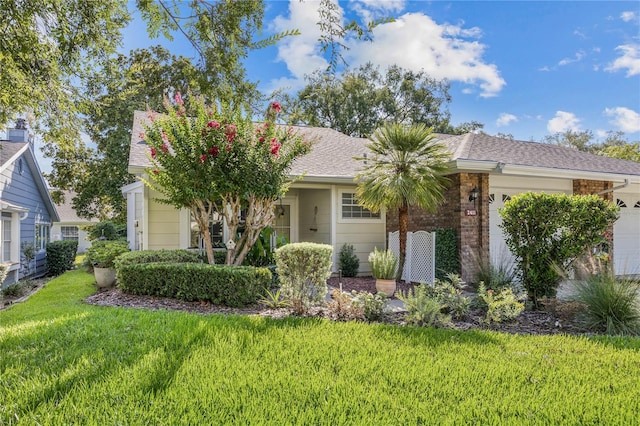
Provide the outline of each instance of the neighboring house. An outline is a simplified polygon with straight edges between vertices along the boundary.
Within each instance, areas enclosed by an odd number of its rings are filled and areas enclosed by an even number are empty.
[[[72,240],[78,242],[78,253],[84,253],[91,243],[88,239],[88,235],[87,231],[82,230],[81,227],[92,224],[98,223],[98,219],[89,220],[78,217],[75,210],[72,205],[72,201],[76,194],[71,191],[63,191],[64,197],[64,202],[56,205],[59,216],[59,222],[55,222],[52,227],[51,234],[52,240]]]
[[[34,156],[32,139],[22,119],[17,121],[16,128],[8,130],[8,140],[0,140],[0,211],[2,222],[0,228],[0,243],[2,262],[10,264],[9,274],[3,284],[5,286],[15,282],[27,273],[37,275],[46,272],[46,245],[50,239],[52,223],[59,220],[57,212],[48,192],[46,183]],[[35,245],[36,257],[28,268],[22,264],[22,243]]]
[[[553,145],[504,139],[483,135],[468,134],[459,136],[436,135],[451,151],[451,184],[446,194],[446,200],[436,214],[428,214],[417,208],[410,209],[410,231],[452,228],[457,232],[463,280],[473,281],[477,270],[476,257],[486,260],[509,256],[499,224],[501,220],[498,210],[509,197],[527,191],[576,194],[598,193],[621,206],[621,216],[613,228],[614,260],[616,273],[640,273],[640,163],[597,156]],[[334,247],[334,273],[337,269],[338,252],[344,243],[353,244],[360,261],[360,274],[371,273],[366,256],[375,247],[382,248],[386,246],[388,232],[397,230],[397,212],[392,211],[373,214],[359,205],[355,196],[354,176],[362,164],[352,158],[367,155],[366,139],[353,138],[327,128],[297,127],[313,144],[312,151],[293,165],[292,176],[304,175],[304,179],[295,182],[287,194],[277,205],[276,231],[294,241],[307,241],[330,244]],[[133,249],[185,248],[197,245],[197,236],[188,210],[179,211],[154,199],[160,195],[146,188],[141,181],[122,187],[127,198],[128,224],[128,237]],[[128,171],[140,177],[150,165],[147,144],[139,138],[148,119],[146,112],[135,112]],[[218,224],[219,234],[215,237],[220,241],[227,241],[223,224]],[[472,192],[477,194],[477,200],[469,200]]]

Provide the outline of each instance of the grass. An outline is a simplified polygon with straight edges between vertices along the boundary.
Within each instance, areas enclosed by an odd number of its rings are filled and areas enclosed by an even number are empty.
[[[640,389],[636,383],[640,372],[640,339],[629,337],[516,336],[484,331],[458,331],[293,318],[281,320],[252,317],[186,314],[177,312],[98,307],[84,304],[82,300],[94,291],[91,275],[74,270],[54,280],[27,301],[0,313],[0,424],[309,424],[635,424],[640,407]]]

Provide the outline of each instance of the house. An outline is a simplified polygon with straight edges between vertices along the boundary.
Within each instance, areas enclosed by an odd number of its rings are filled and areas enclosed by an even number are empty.
[[[640,273],[640,163],[597,156],[553,145],[504,139],[485,135],[468,134],[459,136],[437,135],[451,153],[451,183],[446,195],[446,200],[437,213],[429,214],[416,208],[410,209],[409,231],[452,228],[457,232],[463,280],[472,281],[477,270],[476,255],[486,260],[508,253],[501,230],[498,210],[509,197],[525,191],[577,194],[598,193],[621,206],[622,212],[613,229],[614,261],[617,273]],[[393,211],[374,214],[358,205],[355,195],[354,177],[361,165],[353,156],[363,157],[367,152],[367,139],[353,138],[327,128],[297,127],[314,144],[310,153],[296,162],[292,170],[292,176],[304,175],[304,179],[295,182],[287,194],[277,205],[276,231],[294,241],[307,241],[329,244],[334,247],[334,273],[337,269],[338,252],[344,243],[353,244],[361,263],[360,272],[367,275],[370,271],[366,255],[376,247],[381,248],[386,246],[388,232],[397,230],[397,213]],[[179,211],[154,199],[159,196],[139,181],[122,188],[127,198],[128,236],[133,249],[185,248],[199,245],[189,211]],[[139,138],[148,119],[146,112],[135,112],[129,162],[129,172],[141,177],[150,165],[147,144]],[[227,241],[223,224],[218,222],[216,239]]]
[[[46,246],[50,239],[52,223],[60,220],[47,188],[33,151],[33,139],[26,128],[24,120],[18,119],[15,128],[8,130],[7,139],[0,141],[0,211],[2,222],[0,228],[0,243],[2,262],[10,264],[8,276],[2,285],[6,286],[18,280],[26,274],[41,274],[45,272]],[[32,245],[35,249],[35,258],[30,265],[23,265],[23,245]]]
[[[59,221],[54,223],[51,230],[51,236],[52,240],[72,240],[78,242],[77,253],[84,253],[91,243],[88,239],[88,233],[81,227],[99,222],[96,218],[89,220],[78,217],[75,210],[72,205],[72,201],[76,194],[71,191],[63,191],[64,199],[60,204],[56,204],[56,208],[59,216]]]

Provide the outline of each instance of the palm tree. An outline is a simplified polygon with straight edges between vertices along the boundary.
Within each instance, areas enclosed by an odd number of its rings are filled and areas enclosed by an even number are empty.
[[[399,243],[400,253],[398,278],[401,278],[406,256],[406,244],[408,225],[408,206],[418,206],[427,211],[434,211],[444,199],[444,193],[448,180],[444,175],[448,170],[447,161],[450,156],[445,146],[436,141],[431,129],[422,124],[405,125],[397,123],[384,125],[376,130],[370,138],[370,143],[366,146],[373,152],[373,158],[355,158],[364,162],[365,166],[356,176],[357,188],[356,192],[359,202],[366,208],[377,213],[383,206],[389,209],[398,209],[399,223]]]

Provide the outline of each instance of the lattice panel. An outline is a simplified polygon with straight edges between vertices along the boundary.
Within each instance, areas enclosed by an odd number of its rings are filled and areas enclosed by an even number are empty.
[[[431,233],[424,231],[418,231],[414,233],[410,232],[407,233],[407,254],[403,271],[402,278],[404,281],[433,283],[435,278],[435,233]],[[399,231],[389,233],[389,249],[397,256],[399,256]]]
[[[420,282],[433,283],[435,278],[435,233],[431,233],[424,231],[418,231],[411,234],[411,251],[407,250],[407,256],[410,260],[410,280],[413,282]]]

